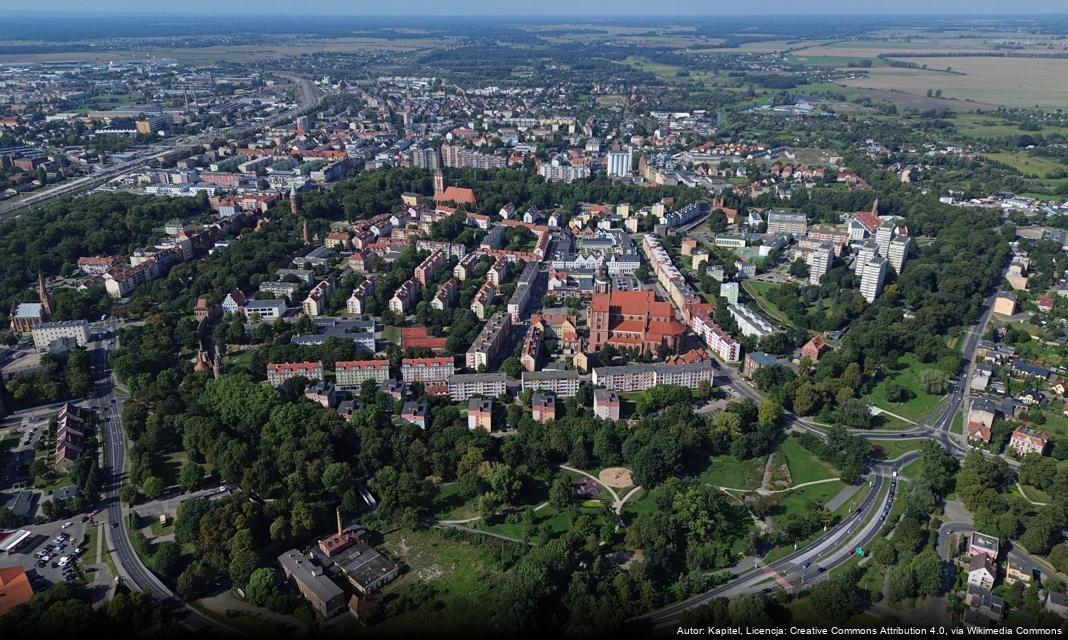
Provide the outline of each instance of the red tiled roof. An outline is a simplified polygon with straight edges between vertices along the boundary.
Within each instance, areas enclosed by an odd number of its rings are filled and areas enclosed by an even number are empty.
[[[28,577],[22,566],[0,567],[0,616],[5,615],[21,604],[29,602],[34,593]]]

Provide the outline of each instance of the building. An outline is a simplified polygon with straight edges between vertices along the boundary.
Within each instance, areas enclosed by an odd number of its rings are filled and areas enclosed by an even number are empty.
[[[459,282],[456,278],[451,278],[441,285],[430,305],[434,310],[443,311],[450,308],[455,304],[459,288]]]
[[[401,421],[418,427],[425,430],[428,424],[429,415],[428,404],[421,402],[413,402],[405,402],[402,408],[400,416]]]
[[[328,279],[322,281],[311,290],[306,298],[303,302],[303,312],[309,316],[315,317],[326,313],[329,301],[334,292],[334,285],[332,280]]]
[[[977,532],[973,532],[970,538],[968,553],[970,557],[980,555],[984,555],[996,561],[999,551],[999,543],[998,538]]]
[[[725,282],[720,285],[720,291],[719,295],[727,300],[728,305],[737,305],[738,303],[740,288],[738,282]]]
[[[467,400],[475,396],[496,397],[507,392],[507,376],[499,371],[493,373],[479,373],[455,374],[449,377],[448,382],[449,395],[450,399],[457,402]]]
[[[1010,552],[1007,557],[1005,579],[1006,584],[1011,585],[1021,581],[1025,586],[1029,584],[1039,576],[1039,572],[1035,566],[1027,559]]]
[[[534,394],[531,401],[532,416],[535,421],[543,424],[556,419],[556,405],[555,396],[543,394]]]
[[[977,555],[972,557],[967,568],[968,578],[967,585],[989,590],[993,588],[997,570],[996,564],[994,560],[988,556],[984,555]]]
[[[911,243],[911,239],[907,236],[899,236],[892,238],[886,258],[894,269],[896,273],[900,274],[907,259]]]
[[[743,304],[729,306],[728,311],[737,323],[741,332],[745,336],[749,336],[761,338],[777,331],[777,327],[769,320],[749,307]]]
[[[751,352],[746,354],[743,363],[742,373],[747,378],[751,379],[757,370],[766,367],[778,366],[778,361],[775,357],[763,352]]]
[[[896,231],[896,227],[893,222],[885,221],[875,230],[874,239],[879,255],[885,257],[889,257],[890,246],[895,235]]]
[[[832,268],[835,253],[833,245],[825,242],[805,254],[806,262],[809,268],[809,283],[815,285],[820,284],[822,277]]]
[[[678,352],[685,327],[675,320],[671,303],[656,300],[654,291],[613,291],[615,292],[594,294],[589,311],[590,350],[599,352],[607,345],[619,349],[632,350],[642,354],[657,353],[662,346],[672,353]]]
[[[816,335],[807,342],[800,350],[800,357],[809,359],[812,363],[816,363],[824,352],[830,349],[821,335]]]
[[[359,284],[355,286],[353,291],[346,303],[346,310],[349,315],[363,315],[366,311],[366,303],[369,297],[374,295],[375,287],[375,279],[368,277]]]
[[[453,357],[433,357],[431,358],[406,358],[402,360],[401,369],[402,379],[407,385],[416,382],[420,382],[426,385],[446,385],[450,376],[455,373]]]
[[[1019,455],[1022,456],[1034,453],[1040,455],[1044,454],[1048,441],[1048,436],[1044,433],[1020,426],[1014,431],[1009,442],[1009,447]]]
[[[596,417],[604,420],[611,420],[615,421],[620,419],[620,400],[617,393],[608,389],[595,389],[593,403],[594,413]]]
[[[396,291],[394,295],[389,301],[388,305],[390,311],[397,314],[404,315],[415,306],[419,299],[421,292],[421,286],[418,280],[413,278],[404,282]]]
[[[714,382],[714,374],[715,364],[709,361],[675,365],[663,363],[651,364],[633,364],[621,366],[593,368],[592,383],[618,392],[641,391],[660,384],[669,384],[695,388],[703,381]]]
[[[805,214],[801,213],[781,212],[769,212],[767,215],[767,228],[766,232],[769,234],[781,234],[799,237],[805,235],[807,228],[807,219]]]
[[[466,353],[465,358],[465,366],[470,370],[474,371],[482,367],[488,369],[494,362],[502,346],[507,343],[511,327],[511,316],[503,311],[499,311],[488,320]]]
[[[579,386],[579,373],[575,370],[541,370],[532,372],[524,371],[521,375],[521,386],[522,390],[551,392],[559,397],[571,397],[577,393]]]
[[[468,401],[467,415],[468,429],[473,430],[479,428],[492,432],[492,401],[484,398],[473,398]]]
[[[1015,314],[1017,302],[1017,296],[1010,292],[1000,291],[995,298],[993,308],[993,313],[1004,316],[1011,316]]]
[[[968,442],[979,441],[985,444],[991,443],[992,433],[990,426],[980,423],[982,422],[968,421],[966,428],[966,434]]]
[[[1050,591],[1044,604],[1044,609],[1062,618],[1068,618],[1068,595]]]
[[[32,335],[35,348],[39,351],[47,350],[53,341],[64,339],[73,339],[79,347],[85,347],[90,340],[90,332],[88,320],[71,320],[67,321],[41,322],[32,328]]]
[[[380,385],[389,379],[389,360],[384,359],[380,360],[346,361],[339,361],[335,363],[335,384],[340,388],[358,388],[367,380],[373,380]]]
[[[630,175],[633,165],[633,150],[629,147],[624,151],[611,151],[606,154],[606,169],[608,177],[624,177]]]
[[[292,378],[303,377],[311,381],[323,382],[323,364],[320,360],[313,362],[273,363],[267,364],[267,379],[270,384],[277,387]]]
[[[278,557],[278,561],[287,580],[291,581],[321,616],[328,618],[344,610],[345,606],[344,592],[327,576],[322,568],[314,563],[295,549],[291,549]]]
[[[34,591],[26,572],[20,565],[0,568],[0,616],[6,615],[19,606],[28,603],[34,595]]]
[[[250,300],[240,309],[244,316],[249,319],[258,318],[265,320],[271,320],[283,317],[285,315],[287,308],[285,300],[279,299],[268,299],[266,300]]]
[[[345,319],[330,317],[312,319],[313,333],[294,335],[290,338],[293,344],[308,345],[322,345],[330,338],[336,338],[353,342],[359,348],[369,353],[374,353],[376,349],[375,333],[377,326],[375,320]]]
[[[448,263],[448,255],[442,250],[438,249],[431,252],[429,256],[420,263],[416,268],[414,274],[414,279],[418,281],[422,287],[426,287],[429,283],[433,282],[437,275]]]
[[[724,362],[736,362],[741,359],[741,344],[712,320],[710,311],[693,311],[690,316],[690,325],[695,334],[702,338],[708,347]]]
[[[875,255],[862,267],[861,278],[860,291],[865,300],[870,303],[874,302],[876,297],[881,294],[885,277],[887,265],[886,259],[881,256]]]

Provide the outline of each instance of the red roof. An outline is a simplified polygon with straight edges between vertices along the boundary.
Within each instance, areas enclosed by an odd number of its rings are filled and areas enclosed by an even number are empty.
[[[458,204],[469,204],[473,205],[477,204],[477,199],[475,193],[472,189],[468,188],[449,186],[440,194],[434,196],[435,202],[454,202]]]
[[[431,357],[429,358],[406,358],[402,360],[402,366],[428,367],[439,366],[453,366],[454,362],[453,357]]]
[[[295,362],[293,363],[271,363],[267,364],[267,371],[279,373],[290,372],[303,372],[312,371],[318,369],[322,369],[322,362]]]
[[[0,616],[5,615],[18,606],[29,602],[34,593],[28,577],[22,566],[0,567]]]
[[[346,361],[339,361],[335,363],[335,370],[339,371],[346,370],[379,369],[385,368],[388,369],[390,360],[382,359],[380,360]]]

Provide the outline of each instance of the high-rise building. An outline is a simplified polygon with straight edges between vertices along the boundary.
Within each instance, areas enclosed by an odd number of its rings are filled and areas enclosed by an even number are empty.
[[[900,274],[907,258],[911,242],[909,236],[898,236],[893,238],[890,244],[887,257],[890,264],[894,269],[896,273]]]
[[[440,169],[442,165],[439,152],[434,148],[414,148],[409,153],[409,162],[410,166],[417,168],[435,170]]]
[[[805,235],[807,228],[807,216],[803,213],[778,211],[776,212],[769,212],[766,217],[767,221],[767,234],[784,234],[799,237]]]
[[[857,245],[856,256],[853,266],[854,273],[858,276],[861,276],[865,266],[871,259],[877,255],[878,251],[877,246],[874,240],[869,239]]]
[[[887,267],[887,260],[881,256],[877,255],[869,260],[863,267],[861,276],[860,292],[867,302],[872,303],[882,290]]]
[[[810,284],[818,285],[823,277],[830,269],[833,262],[834,254],[834,247],[829,243],[823,243],[807,253],[806,260],[809,267],[809,280]]]
[[[307,135],[310,131],[310,118],[307,116],[300,116],[294,121],[297,136],[302,136]]]
[[[622,177],[630,175],[631,169],[633,165],[633,150],[629,147],[624,151],[610,151],[607,155],[607,175],[611,177]]]
[[[739,284],[736,282],[727,282],[720,285],[720,296],[727,300],[728,304],[733,305],[738,304],[739,292]]]
[[[895,234],[895,225],[890,222],[883,222],[875,232],[875,242],[878,248],[878,251],[881,256],[886,257],[889,255],[890,245]]]

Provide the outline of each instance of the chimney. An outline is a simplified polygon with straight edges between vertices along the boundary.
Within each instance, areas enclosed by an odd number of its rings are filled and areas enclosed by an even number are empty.
[[[336,508],[336,513],[338,530],[338,534],[340,537],[343,533],[342,521],[341,517],[340,508]]]

